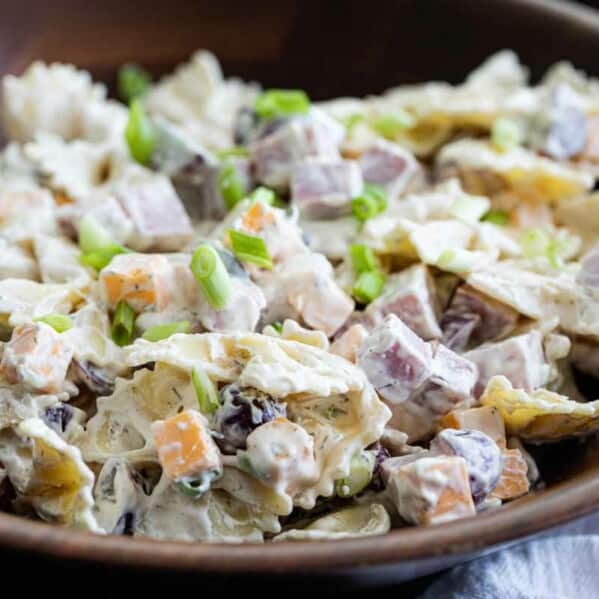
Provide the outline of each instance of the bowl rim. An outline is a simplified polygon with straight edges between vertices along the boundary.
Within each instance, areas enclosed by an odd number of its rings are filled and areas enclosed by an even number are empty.
[[[379,566],[418,560],[468,554],[523,539],[583,516],[599,508],[599,477],[595,468],[591,468],[570,479],[506,505],[465,519],[428,527],[409,527],[393,530],[385,535],[337,540],[309,541],[293,541],[281,543],[199,543],[97,534],[30,520],[11,514],[0,514],[0,547],[12,548],[59,558],[114,565],[125,565],[143,569],[227,573],[273,574],[308,572],[331,573],[358,566]]]
[[[12,514],[0,513],[0,547],[25,551],[57,558],[143,569],[224,573],[276,574],[307,572],[332,572],[358,566],[377,566],[471,553],[526,538],[599,510],[599,474],[594,467],[567,480],[499,508],[469,518],[429,527],[415,527],[392,530],[387,535],[336,540],[233,544],[221,543],[196,543],[96,534],[26,519]],[[564,19],[564,23],[599,33],[599,12],[585,6],[549,0],[501,0],[506,5],[527,6],[538,12]]]

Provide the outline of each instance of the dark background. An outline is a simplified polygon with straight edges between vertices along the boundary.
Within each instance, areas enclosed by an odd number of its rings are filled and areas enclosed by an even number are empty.
[[[552,42],[557,28],[545,30],[540,22],[531,28],[524,9],[503,15],[496,0],[440,0],[303,2],[250,0],[243,2],[133,2],[105,0],[101,3],[68,0],[7,2],[0,0],[0,72],[22,70],[32,59],[69,60],[92,71],[96,76],[111,81],[115,65],[126,59],[142,62],[158,75],[198,47],[209,47],[224,61],[228,73],[240,73],[269,85],[305,87],[314,98],[378,92],[392,85],[430,79],[440,79],[457,82],[487,54],[517,42],[520,56],[536,78],[556,58]],[[202,596],[255,592],[263,596],[304,594],[351,595],[377,592],[382,597],[411,597],[419,593],[436,577],[429,577],[398,587],[366,591],[308,579],[278,579],[216,578],[152,572],[130,572],[125,569],[54,560],[0,548],[0,561],[6,589],[19,584],[18,590],[38,590],[69,595],[115,595],[126,592],[141,595],[153,591]],[[584,39],[564,25],[561,34],[568,39],[568,56],[580,67],[599,75],[599,56],[587,53]],[[409,27],[402,20],[402,6],[410,15]],[[325,34],[324,38],[303,35],[306,30]],[[584,4],[599,8],[599,0],[587,0]],[[202,21],[197,20],[197,6],[202,5]],[[140,39],[152,38],[153,44],[140,44]],[[472,5],[476,5],[479,15],[473,19]],[[338,69],[340,63],[350,64],[352,68]]]

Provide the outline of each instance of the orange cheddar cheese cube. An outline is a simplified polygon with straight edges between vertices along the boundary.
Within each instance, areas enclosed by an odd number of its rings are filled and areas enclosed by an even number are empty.
[[[399,468],[391,474],[387,485],[401,517],[412,524],[421,525],[432,525],[474,515],[476,513],[471,494],[467,467],[464,458],[456,456],[438,456],[436,457],[424,457]]]
[[[39,322],[17,326],[13,331],[10,341],[5,345],[0,367],[0,371],[5,379],[12,384],[20,384],[26,389],[34,392],[55,393],[62,391],[73,354],[73,350],[66,342],[63,337],[47,324]]]
[[[157,254],[122,254],[114,257],[110,263],[102,271],[100,275],[100,281],[105,298],[113,310],[121,300],[126,301],[137,313],[150,310],[160,311],[166,308],[169,303],[169,280],[172,274],[173,267],[165,256]]]
[[[445,415],[440,421],[439,428],[468,429],[481,431],[491,438],[502,448],[506,448],[506,438],[505,425],[499,411],[495,408],[488,406],[459,410],[455,410]]]
[[[207,421],[201,413],[193,410],[186,410],[176,415],[163,421],[156,421],[152,426],[152,431],[160,462],[165,473],[169,478],[176,481],[188,478],[192,478],[204,472],[222,469],[220,453],[210,433]]]
[[[500,478],[497,484],[489,496],[504,500],[514,499],[523,495],[529,492],[530,482],[527,475],[528,469],[527,463],[519,449],[505,449],[502,453],[504,461],[504,467]]]

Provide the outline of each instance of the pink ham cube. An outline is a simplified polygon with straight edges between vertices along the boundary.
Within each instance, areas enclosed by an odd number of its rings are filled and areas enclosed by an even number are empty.
[[[481,395],[490,379],[496,375],[503,375],[507,377],[514,387],[529,391],[545,385],[548,381],[550,374],[550,366],[545,357],[543,347],[543,339],[540,331],[533,331],[528,333],[509,338],[503,341],[487,344],[466,353],[464,357],[477,365],[479,373],[475,391],[476,398]]]
[[[362,175],[358,164],[353,161],[332,161],[312,159],[296,165],[293,171],[291,182],[291,200],[298,208],[303,216],[318,219],[336,218],[348,214],[351,210],[351,198],[360,194],[363,187]]]
[[[426,340],[442,337],[442,332],[437,321],[437,314],[438,310],[433,281],[428,270],[425,265],[416,265],[402,271],[398,274],[389,277],[384,293],[367,307],[365,314],[368,324],[375,326],[382,322],[388,314],[394,314],[419,336]]]
[[[134,249],[141,251],[150,249],[161,251],[174,251],[179,250],[190,241],[193,233],[190,219],[172,185],[168,179],[162,177],[130,185],[124,185],[117,192],[117,199],[133,223],[134,227],[133,233],[128,240],[128,245]]]
[[[362,154],[360,161],[360,165],[365,182],[373,183],[382,186],[392,198],[400,195],[405,189],[418,168],[417,163],[412,154],[400,146],[391,142],[379,139],[371,148]]]
[[[268,136],[256,141],[249,146],[250,158],[254,168],[254,175],[259,182],[279,190],[284,190],[288,188],[293,170],[297,164],[308,158],[320,158],[331,161],[340,161],[340,155],[338,149],[338,139],[333,130],[328,124],[310,116],[304,118],[292,119],[280,128]]]

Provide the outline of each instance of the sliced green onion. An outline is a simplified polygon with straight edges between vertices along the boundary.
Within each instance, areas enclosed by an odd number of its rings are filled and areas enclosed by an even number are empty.
[[[365,489],[371,481],[375,464],[375,455],[371,452],[360,452],[352,457],[350,464],[350,470],[347,477],[337,480],[335,484],[336,493],[339,497],[346,498],[351,497],[356,495]]]
[[[70,317],[66,315],[57,313],[51,313],[41,317],[37,317],[33,319],[36,322],[43,322],[47,324],[53,328],[56,332],[61,333],[70,329],[74,326]]]
[[[202,368],[193,367],[191,376],[192,382],[197,398],[200,410],[203,414],[208,415],[212,414],[219,408],[220,404],[216,387]]]
[[[351,200],[352,212],[357,219],[363,222],[378,215],[386,210],[387,206],[387,198],[384,189],[378,185],[366,183],[361,194]]]
[[[255,264],[263,268],[270,269],[273,267],[273,263],[264,240],[260,237],[247,234],[230,228],[229,233],[229,237],[233,254],[241,261]]]
[[[440,269],[457,274],[470,271],[481,258],[482,252],[471,251],[459,248],[449,249],[442,252],[435,263]]]
[[[351,244],[349,251],[354,270],[359,274],[361,273],[378,269],[378,262],[372,248],[364,244]]]
[[[134,330],[135,314],[134,310],[122,299],[117,305],[114,315],[112,325],[112,338],[115,343],[120,346],[124,346],[130,344],[132,339]]]
[[[365,304],[369,303],[378,297],[382,292],[386,279],[385,275],[380,270],[372,270],[361,273],[358,277],[354,285],[352,293],[356,299]]]
[[[262,118],[266,119],[293,114],[306,114],[310,108],[310,100],[304,91],[297,90],[270,89],[261,94],[256,100],[254,107],[255,112]]]
[[[551,236],[542,229],[530,229],[524,232],[520,240],[522,249],[526,258],[545,257],[553,268],[559,269],[563,268],[564,264],[563,259],[561,255],[566,246],[566,242]]]
[[[175,334],[182,333],[187,333],[191,330],[191,325],[189,321],[181,321],[172,323],[155,325],[149,328],[143,333],[142,338],[148,341],[155,342],[165,339]]]
[[[234,165],[230,161],[222,166],[217,177],[217,186],[228,210],[231,210],[238,202],[244,198],[245,194],[245,189],[242,181]]]
[[[277,321],[270,324],[270,325],[279,335],[281,334],[283,330],[283,326],[281,322],[279,321]]]
[[[249,155],[249,151],[246,147],[242,146],[233,146],[224,150],[221,150],[216,153],[217,157],[221,160],[225,160],[229,158],[240,157],[246,157]]]
[[[208,491],[213,481],[221,476],[222,472],[219,470],[207,470],[194,477],[186,477],[176,482],[176,485],[182,493],[195,499],[200,497]]]
[[[249,197],[252,202],[260,202],[269,205],[273,205],[277,202],[278,198],[276,193],[272,190],[268,188],[263,186],[259,186],[249,194]]]
[[[478,222],[483,215],[487,212],[489,205],[489,199],[482,197],[468,196],[464,196],[455,200],[449,209],[449,213],[455,218],[461,221],[472,224]]]
[[[523,133],[520,126],[514,120],[503,117],[498,117],[493,123],[491,131],[491,144],[498,150],[504,152],[521,145],[523,140]]]
[[[211,306],[218,310],[224,308],[229,301],[232,291],[232,283],[231,278],[221,258],[216,250],[207,244],[203,244],[196,249],[192,257],[191,264],[191,269],[195,277],[197,282]]]
[[[147,115],[142,104],[139,99],[135,99],[130,103],[129,113],[129,117],[125,131],[125,138],[132,157],[140,164],[144,165],[148,164],[154,152],[156,144],[156,135],[153,124]]]
[[[376,118],[371,121],[371,125],[379,134],[388,139],[392,140],[396,138],[399,134],[415,125],[415,118],[405,110],[399,109],[392,114],[385,115]]]
[[[112,259],[115,255],[125,253],[129,251],[114,241],[106,229],[99,224],[92,216],[86,215],[81,220],[79,224],[79,245],[82,251],[80,258],[80,262],[97,270],[104,268]]]
[[[151,77],[149,73],[136,64],[126,64],[120,67],[117,76],[117,86],[119,95],[122,100],[128,103],[137,98],[146,94],[151,84]]]
[[[343,118],[342,122],[345,127],[348,134],[354,129],[357,124],[364,121],[365,119],[364,115],[356,113]]]
[[[503,210],[499,210],[491,209],[480,219],[484,222],[488,222],[500,226],[506,226],[509,222],[509,213]]]

